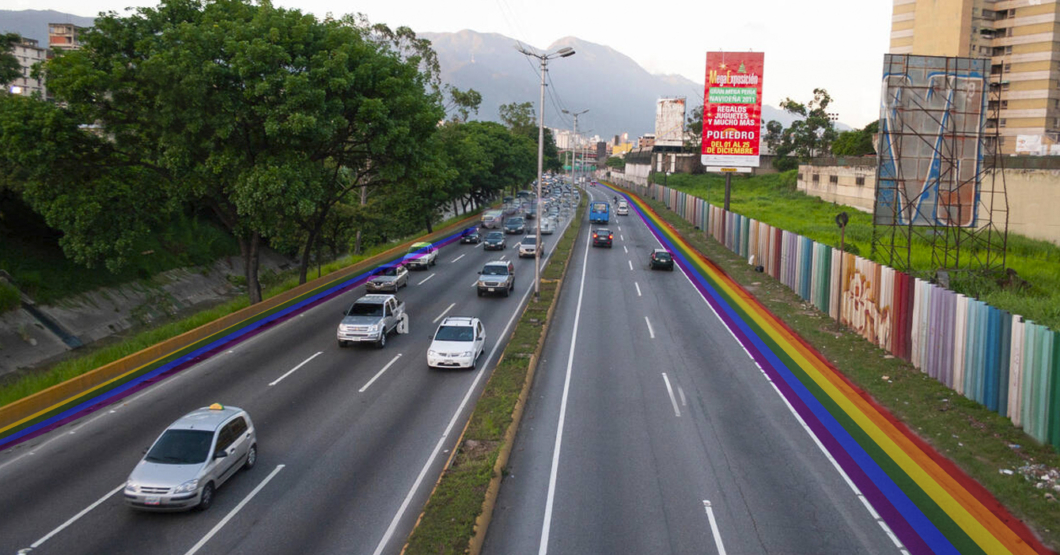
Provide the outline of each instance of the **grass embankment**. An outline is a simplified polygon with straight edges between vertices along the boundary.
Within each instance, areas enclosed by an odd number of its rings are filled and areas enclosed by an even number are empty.
[[[79,356],[62,361],[48,368],[21,371],[0,379],[0,406],[3,406],[100,367],[247,307],[250,303],[244,296],[173,322],[140,332],[117,343],[97,348],[85,347]],[[324,275],[355,264],[385,251],[411,239],[407,237],[373,247],[360,255],[349,255],[322,266],[320,272]],[[298,268],[272,276],[270,285],[263,283],[263,299],[271,298],[298,286]],[[437,224],[434,229],[441,229],[471,215],[466,213]]]
[[[145,279],[171,269],[209,264],[221,258],[240,254],[238,244],[232,236],[216,225],[198,217],[185,215],[178,215],[156,235],[135,246],[136,256],[116,274],[102,267],[88,268],[66,257],[59,244],[60,234],[48,227],[36,214],[10,210],[3,213],[13,221],[5,221],[0,229],[0,268],[7,271],[21,290],[41,304],[50,304],[62,298],[100,288],[113,286]],[[6,308],[0,298],[0,313]]]
[[[886,264],[883,253],[872,253],[872,238],[873,228],[871,215],[851,207],[833,204],[796,190],[796,170],[780,174],[745,177],[736,176],[733,180],[730,204],[731,211],[804,236],[816,241],[838,247],[840,238],[834,218],[841,211],[846,211],[850,217],[846,233],[846,244],[853,245],[855,254]],[[1002,287],[997,281],[1004,276],[986,277],[955,272],[951,278],[950,289],[979,299],[997,308],[1011,312],[1055,329],[1060,329],[1060,246],[1009,233],[1006,264],[1031,285],[1022,291]],[[716,175],[696,175],[679,174],[668,176],[667,186],[700,197],[717,206],[724,205],[724,177]],[[930,279],[934,276],[930,244],[917,239],[914,243],[911,262],[918,277]]]
[[[697,249],[717,264],[822,354],[857,386],[871,395],[881,405],[993,494],[1012,514],[1026,523],[1052,548],[1060,547],[1060,502],[1050,500],[1046,494],[1060,498],[1060,493],[1045,487],[1038,490],[1036,477],[1049,468],[1060,468],[1060,457],[1050,447],[1042,445],[1012,425],[1011,421],[960,395],[900,359],[894,358],[845,328],[840,329],[829,317],[801,299],[781,283],[764,274],[755,272],[745,261],[683,220],[662,203],[644,199],[661,217],[670,223]],[[815,217],[800,205],[784,221],[775,223],[782,227],[801,215]],[[734,196],[739,184],[742,196],[750,193],[744,182],[734,182]],[[829,202],[817,210],[831,214],[836,210]],[[765,202],[760,199],[748,200],[744,197],[742,207]],[[734,211],[748,214],[732,201]]]
[[[462,554],[469,551],[469,546],[476,535],[476,522],[483,513],[484,504],[495,499],[497,483],[490,492],[491,481],[501,479],[496,470],[498,459],[510,452],[517,421],[517,407],[521,411],[520,398],[531,384],[532,370],[546,334],[548,320],[580,228],[582,211],[586,203],[584,195],[582,202],[572,216],[573,220],[554,250],[541,276],[540,301],[530,301],[518,322],[509,342],[486,384],[455,450],[405,547],[404,554]]]

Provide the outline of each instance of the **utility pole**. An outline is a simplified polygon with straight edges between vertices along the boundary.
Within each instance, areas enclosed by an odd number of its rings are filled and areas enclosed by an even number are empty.
[[[588,112],[590,110],[586,109],[578,112],[571,112],[567,110],[562,110],[563,113],[573,116],[573,131],[571,145],[574,161],[571,166],[572,187],[576,179],[576,175],[574,171],[574,164],[577,163],[577,131],[578,117],[583,114]]]
[[[540,257],[543,246],[540,232],[541,212],[541,195],[543,172],[543,145],[544,135],[543,131],[545,87],[546,87],[547,61],[554,58],[563,58],[576,54],[571,47],[564,47],[554,52],[539,54],[517,46],[517,50],[526,55],[540,59],[541,85],[540,98],[538,152],[536,195],[537,202],[535,208],[538,212],[535,218],[536,224],[536,244],[534,260],[534,290],[535,302],[540,301]]]

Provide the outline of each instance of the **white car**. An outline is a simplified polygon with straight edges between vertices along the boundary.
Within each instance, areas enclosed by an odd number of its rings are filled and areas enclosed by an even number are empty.
[[[518,246],[518,255],[520,258],[527,257],[534,257],[538,247],[536,235],[526,235],[520,242]],[[545,257],[545,250],[542,246],[540,250],[540,257]]]
[[[616,210],[616,215],[628,215],[628,205],[626,201],[622,200],[618,202]]]
[[[478,359],[484,352],[484,348],[486,335],[482,323],[478,318],[470,317],[447,317],[442,321],[435,334],[427,354],[427,363],[429,368],[461,368],[470,369],[475,368]]]
[[[541,221],[540,228],[540,233],[543,235],[550,235],[555,233],[556,227],[556,221],[554,217],[550,217]]]

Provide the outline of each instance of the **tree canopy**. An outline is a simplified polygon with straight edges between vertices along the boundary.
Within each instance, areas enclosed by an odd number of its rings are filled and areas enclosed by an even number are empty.
[[[14,54],[14,47],[23,39],[18,33],[7,33],[5,34],[0,34],[0,87],[5,87],[23,75],[20,63]]]
[[[775,153],[774,167],[782,171],[795,168],[800,163],[828,152],[837,135],[832,119],[827,109],[832,99],[825,89],[818,88],[813,90],[814,98],[804,104],[787,98],[779,104],[781,108],[799,118],[786,128],[780,122],[773,120],[767,123],[767,132],[764,137],[766,143]]]
[[[859,156],[872,155],[876,153],[873,141],[873,135],[878,133],[879,125],[878,120],[869,124],[864,128],[841,132],[836,139],[832,146],[832,151],[835,156]]]

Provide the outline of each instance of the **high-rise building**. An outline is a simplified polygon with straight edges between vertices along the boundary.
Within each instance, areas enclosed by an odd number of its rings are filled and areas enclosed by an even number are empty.
[[[42,98],[46,97],[46,90],[43,80],[31,77],[32,68],[36,64],[45,60],[47,56],[47,50],[38,46],[38,41],[31,39],[22,39],[22,41],[14,46],[13,54],[18,59],[22,73],[21,77],[17,78],[8,85],[9,93],[30,96],[39,92]]]
[[[85,29],[70,23],[48,23],[49,35],[49,48],[56,50],[80,49],[80,32]]]
[[[990,81],[994,89],[989,96],[986,129],[989,136],[998,129],[1001,153],[1015,153],[1017,136],[1038,136],[1046,144],[1060,144],[1060,3],[1030,0],[893,0],[890,54],[987,58],[991,60]]]

